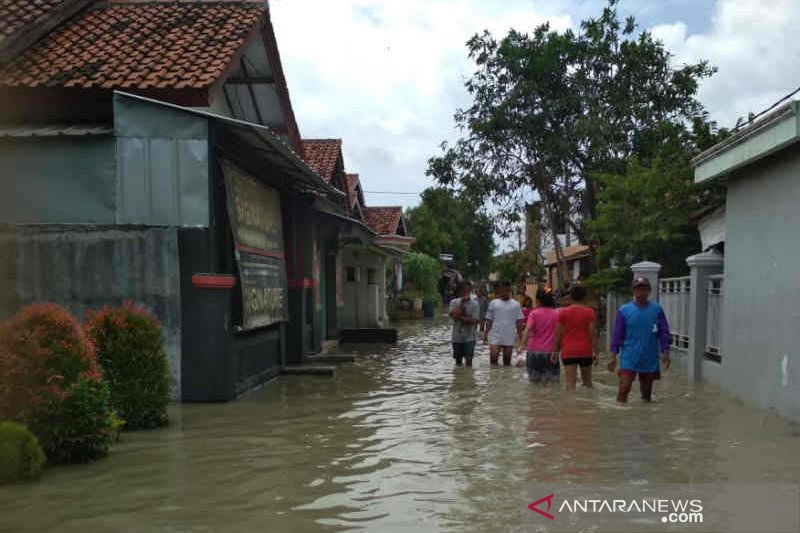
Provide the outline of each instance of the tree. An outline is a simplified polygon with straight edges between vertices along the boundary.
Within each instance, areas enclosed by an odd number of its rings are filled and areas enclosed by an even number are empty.
[[[634,155],[623,174],[603,174],[600,178],[604,186],[598,193],[597,217],[587,225],[592,239],[601,243],[599,254],[603,263],[614,262],[620,266],[643,260],[661,263],[663,276],[673,276],[683,274],[687,268],[685,258],[700,249],[699,235],[691,215],[704,206],[722,204],[725,195],[718,185],[700,186],[694,184],[690,160],[696,153],[722,140],[727,134],[727,130],[717,130],[714,124],[699,119],[694,123],[692,133],[679,126],[672,126],[650,161],[644,161]],[[612,279],[611,273],[601,271],[596,274],[598,280]]]
[[[441,271],[441,265],[438,259],[421,253],[411,253],[404,255],[402,261],[406,284],[405,295],[432,300],[437,299],[437,284]]]
[[[479,67],[465,86],[473,98],[472,106],[456,112],[455,122],[464,135],[453,146],[443,142],[441,155],[430,159],[428,172],[441,184],[458,190],[497,215],[505,227],[518,222],[523,202],[539,199],[555,244],[560,276],[566,278],[566,267],[556,235],[556,220],[566,220],[580,241],[591,245],[585,224],[596,217],[597,194],[603,187],[603,176],[624,174],[633,155],[646,165],[654,158],[664,138],[664,124],[679,124],[702,115],[702,108],[695,97],[699,80],[714,73],[706,61],[673,69],[668,51],[646,31],[635,35],[636,25],[632,17],[621,23],[616,12],[617,0],[610,0],[599,18],[583,21],[579,31],[554,32],[544,23],[530,35],[512,30],[499,42],[487,31],[467,42],[470,57]]]
[[[544,268],[538,262],[537,258],[532,255],[529,250],[524,249],[517,251],[509,252],[493,258],[492,265],[492,272],[497,274],[499,280],[505,280],[520,284],[527,275],[538,277],[544,274]]]
[[[407,211],[406,217],[410,232],[416,238],[411,250],[436,257],[443,253],[453,253],[456,268],[468,277],[483,278],[487,276],[494,248],[493,235],[493,223],[484,215],[476,213],[477,207],[463,198],[441,188],[429,188],[422,192],[422,201],[420,205]]]

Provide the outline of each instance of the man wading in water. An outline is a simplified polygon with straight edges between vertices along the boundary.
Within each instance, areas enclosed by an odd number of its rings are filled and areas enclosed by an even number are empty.
[[[609,371],[613,372],[617,363],[617,354],[621,353],[618,375],[619,375],[618,402],[626,403],[633,383],[638,374],[642,400],[647,402],[651,401],[653,382],[660,379],[659,348],[660,343],[660,357],[665,369],[669,368],[671,360],[669,355],[670,341],[669,325],[662,308],[659,304],[647,301],[652,290],[648,278],[640,277],[633,280],[634,301],[620,307],[616,317],[611,346],[612,353],[608,365]]]
[[[524,327],[523,316],[520,304],[515,300],[510,298],[511,284],[507,281],[500,283],[497,293],[499,297],[493,300],[489,305],[486,317],[487,321],[486,330],[484,334],[484,343],[489,342],[490,346],[490,360],[492,366],[497,366],[500,352],[502,351],[504,366],[510,366],[514,347]]]
[[[458,286],[457,293],[460,297],[451,300],[449,306],[449,314],[453,321],[452,330],[452,337],[453,355],[457,366],[462,366],[462,361],[468,366],[472,366],[475,347],[475,332],[479,317],[479,305],[477,300],[471,298],[472,285],[468,282],[463,282]]]

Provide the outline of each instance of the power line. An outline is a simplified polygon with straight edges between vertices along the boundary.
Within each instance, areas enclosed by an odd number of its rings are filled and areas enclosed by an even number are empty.
[[[785,101],[793,96],[800,91],[800,87],[799,87],[790,93],[777,101],[766,109],[756,114],[751,116],[746,120],[736,126],[732,131],[735,132],[751,124],[758,118],[762,116],[770,111]]]

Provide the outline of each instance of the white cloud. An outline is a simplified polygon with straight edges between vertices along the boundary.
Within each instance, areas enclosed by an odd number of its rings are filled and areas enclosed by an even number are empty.
[[[681,22],[656,26],[652,30],[675,55],[675,63],[680,64],[706,59],[718,68],[716,75],[700,84],[699,97],[715,120],[722,126],[732,127],[739,117],[744,117],[750,112],[759,112],[800,85],[800,75],[796,74],[800,58],[800,41],[795,36],[795,29],[800,23],[800,3],[796,0],[717,0],[709,32],[687,36],[687,26]]]
[[[548,19],[555,28],[563,29],[572,25],[571,17],[533,10],[530,2],[463,0],[432,0],[376,1],[354,0],[272,0],[270,4],[273,22],[301,134],[305,137],[341,137],[344,141],[344,157],[348,171],[360,173],[366,191],[421,191],[432,183],[424,174],[428,157],[438,153],[438,145],[444,138],[453,136],[452,116],[457,107],[469,103],[462,81],[473,71],[467,58],[465,43],[474,34],[487,28],[497,35],[503,35],[512,26],[527,32]],[[413,196],[368,195],[367,203],[414,205],[419,200]]]
[[[454,138],[452,112],[470,102],[462,84],[473,68],[466,57],[465,40],[486,28],[501,36],[512,26],[525,31],[548,19],[556,29],[568,28],[587,15],[597,15],[604,2],[594,0],[395,0],[270,0],[272,17],[298,123],[304,137],[343,137],[345,162],[349,172],[360,172],[366,191],[421,191],[432,183],[424,174],[428,157],[439,152],[438,145],[445,138]],[[701,85],[699,96],[715,120],[724,126],[732,126],[738,117],[764,108],[800,84],[796,69],[800,54],[800,40],[794,37],[792,29],[800,26],[800,0],[717,0],[712,19],[698,24],[698,18],[708,18],[708,3],[704,7],[682,0],[661,4],[628,0],[621,5],[621,15],[646,14],[653,31],[675,54],[676,64],[708,59],[720,71]],[[370,205],[388,204],[415,205],[419,200],[414,196],[366,195]]]

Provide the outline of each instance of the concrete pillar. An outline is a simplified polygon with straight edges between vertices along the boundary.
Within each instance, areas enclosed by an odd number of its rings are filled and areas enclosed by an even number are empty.
[[[687,359],[687,372],[690,383],[701,377],[701,371],[706,345],[708,276],[720,274],[723,272],[724,257],[717,252],[711,251],[695,255],[687,258],[687,263],[690,268],[691,289],[690,296],[688,336],[689,340]]]
[[[621,304],[619,296],[613,292],[609,292],[606,297],[606,349],[610,352],[615,321],[619,306]]]
[[[644,261],[630,266],[633,273],[633,278],[644,277],[650,280],[652,288],[651,299],[655,301],[659,301],[659,284],[661,265],[653,262]]]

